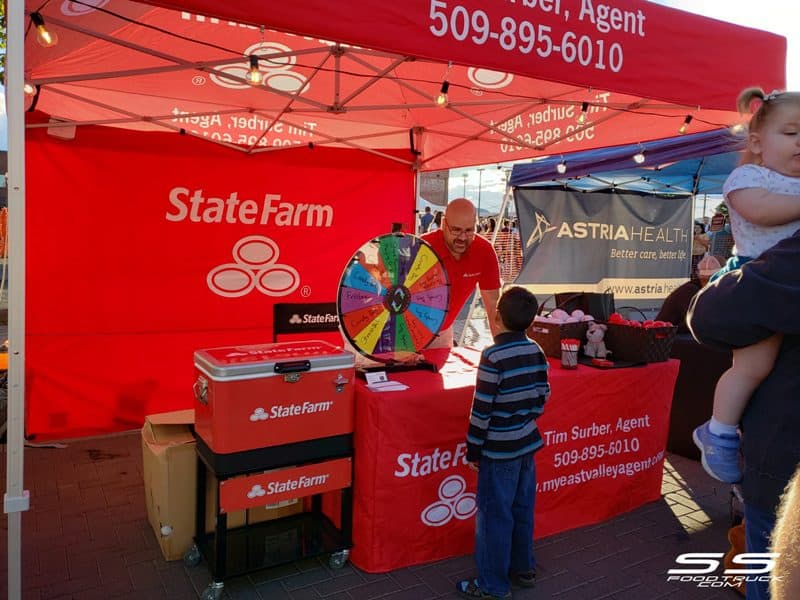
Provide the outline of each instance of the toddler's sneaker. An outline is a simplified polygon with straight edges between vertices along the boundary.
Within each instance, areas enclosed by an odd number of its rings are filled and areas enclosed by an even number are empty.
[[[736,483],[742,480],[742,474],[739,464],[739,456],[740,440],[738,436],[721,436],[712,433],[709,428],[708,421],[694,429],[693,434],[694,442],[701,452],[701,462],[707,473],[717,480],[728,483]]]
[[[534,570],[524,571],[526,572],[513,573],[510,577],[512,585],[520,587],[529,588],[535,587],[536,583],[536,574]]]

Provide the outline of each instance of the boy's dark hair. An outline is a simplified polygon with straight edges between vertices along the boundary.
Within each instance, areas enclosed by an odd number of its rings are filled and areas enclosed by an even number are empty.
[[[524,331],[530,326],[538,310],[538,302],[534,294],[522,287],[516,286],[505,290],[498,301],[497,310],[504,325],[508,330],[517,332]]]

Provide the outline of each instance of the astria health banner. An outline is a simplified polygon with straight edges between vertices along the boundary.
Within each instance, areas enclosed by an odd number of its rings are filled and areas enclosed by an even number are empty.
[[[389,232],[394,221],[404,223],[404,231],[414,231],[414,174],[400,162],[349,149],[304,147],[250,156],[186,136],[82,126],[73,140],[54,139],[42,129],[29,130],[26,148],[27,172],[26,343],[27,435],[42,438],[71,437],[138,428],[147,414],[193,407],[193,353],[200,349],[273,341],[273,311],[275,303],[332,303],[345,265],[359,247],[374,236]],[[330,315],[303,315],[299,319],[331,319]]]
[[[523,252],[523,267],[515,283],[527,284],[534,293],[548,295],[561,291],[576,290],[614,293],[615,298],[632,301],[661,300],[688,278],[691,259],[692,225],[692,196],[665,197],[617,191],[587,192],[537,187],[533,188],[516,188],[514,192]]]

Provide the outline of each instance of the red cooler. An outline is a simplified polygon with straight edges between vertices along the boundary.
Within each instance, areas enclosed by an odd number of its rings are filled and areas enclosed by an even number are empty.
[[[194,386],[196,414],[195,431],[212,452],[226,454],[352,433],[354,421],[354,356],[341,348],[322,341],[299,341],[282,343],[215,348],[195,351],[194,361],[197,378]]]

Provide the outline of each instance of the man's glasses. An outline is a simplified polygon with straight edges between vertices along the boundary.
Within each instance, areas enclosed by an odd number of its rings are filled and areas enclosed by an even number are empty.
[[[462,236],[469,238],[474,236],[476,232],[474,227],[465,229],[463,228],[452,227],[444,221],[450,233],[453,237],[458,238]]]

